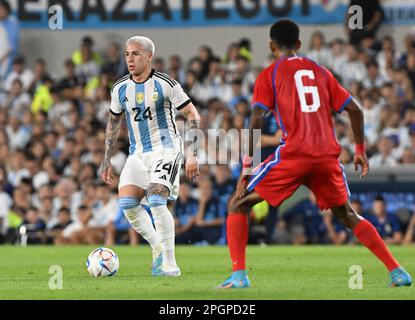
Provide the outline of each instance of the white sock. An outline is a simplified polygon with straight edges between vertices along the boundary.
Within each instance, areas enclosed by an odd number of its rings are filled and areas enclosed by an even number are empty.
[[[141,205],[137,205],[139,206],[128,209],[122,209],[125,215],[130,224],[136,232],[140,234],[150,245],[153,250],[157,248],[161,244],[160,238],[158,234],[154,228],[150,217],[145,209]]]
[[[175,255],[175,226],[173,217],[166,205],[162,205],[158,206],[151,207],[151,212],[152,212],[155,223],[156,230],[160,238],[163,258],[163,265],[170,267],[176,268],[177,266]]]

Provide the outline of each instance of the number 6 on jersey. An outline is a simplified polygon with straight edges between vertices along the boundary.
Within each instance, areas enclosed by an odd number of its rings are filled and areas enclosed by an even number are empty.
[[[305,86],[302,81],[302,77],[306,76],[310,79],[315,79],[314,71],[310,70],[306,70],[302,69],[304,70],[299,70],[295,72],[294,77],[299,98],[302,112],[315,112],[319,109],[320,105],[320,99],[317,86]],[[307,104],[306,95],[308,93],[312,95],[312,104]]]

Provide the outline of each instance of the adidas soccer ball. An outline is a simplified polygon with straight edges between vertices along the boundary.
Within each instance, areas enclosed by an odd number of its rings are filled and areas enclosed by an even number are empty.
[[[117,274],[119,267],[119,261],[118,257],[115,252],[108,248],[101,247],[94,250],[90,253],[87,259],[86,265],[87,269],[91,276],[98,277],[113,276]]]

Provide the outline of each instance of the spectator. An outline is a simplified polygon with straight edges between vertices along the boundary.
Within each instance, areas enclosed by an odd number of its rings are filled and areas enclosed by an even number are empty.
[[[248,59],[244,56],[239,55],[237,59],[237,67],[235,71],[232,76],[232,80],[238,79],[242,80],[242,94],[246,96],[250,96],[252,94],[254,85],[256,78],[255,74],[252,72],[250,64]]]
[[[197,58],[198,58],[201,64],[200,76],[200,80],[202,80],[203,81],[208,74],[209,72],[209,66],[211,62],[213,55],[212,49],[208,46],[200,46],[198,50],[198,54]]]
[[[5,171],[4,167],[0,167],[0,243],[3,243],[5,240],[8,227],[8,217],[9,211],[12,205],[12,199],[9,194],[5,191],[5,187],[7,183],[6,171]]]
[[[198,211],[198,203],[190,194],[190,189],[191,187],[189,182],[183,179],[180,184],[179,195],[174,207],[175,217],[175,224],[176,244],[185,244],[194,243],[196,239],[194,234],[195,222],[195,218]]]
[[[34,79],[34,75],[32,71],[25,66],[25,60],[23,56],[18,56],[14,59],[13,64],[13,70],[10,72],[5,80],[4,85],[4,89],[8,92],[10,91],[14,80],[19,79],[23,85],[23,89],[26,91],[29,90],[30,86],[32,83]]]
[[[189,70],[186,74],[186,80],[183,89],[187,91],[189,95],[189,96],[197,100],[204,101],[203,92],[202,94],[203,89],[201,84],[198,79],[196,72]]]
[[[384,198],[382,196],[378,196],[373,200],[372,210],[373,211],[369,214],[363,216],[370,221],[375,227],[380,235],[384,240],[386,244],[400,244],[402,240],[402,233],[400,228],[399,223],[395,215],[386,212],[386,207]]]
[[[377,146],[379,151],[375,154],[369,159],[369,163],[371,167],[391,166],[395,166],[397,164],[397,160],[393,157],[392,151],[393,147],[394,147],[392,139],[389,137],[384,136],[380,138],[380,139]]]
[[[31,110],[34,115],[38,116],[41,112],[48,113],[54,102],[51,94],[51,90],[53,86],[53,80],[46,75],[42,80],[42,85],[38,86],[35,92],[31,106]]]
[[[412,215],[404,237],[403,240],[402,244],[408,245],[411,244],[415,243],[415,214],[412,214]]]
[[[92,219],[88,222],[89,227],[94,229],[94,232],[98,234],[101,233],[102,243],[110,236],[107,233],[108,226],[113,224],[114,219],[115,220],[118,209],[118,201],[116,196],[111,192],[110,188],[103,182],[97,185],[97,199],[98,201],[93,208],[93,214]]]
[[[72,60],[69,59],[64,62],[65,72],[65,76],[59,80],[57,87],[62,91],[62,96],[66,99],[68,99],[77,104],[77,100],[81,98],[83,94],[83,87],[85,84],[82,79],[79,79],[76,75],[76,66]]]
[[[409,141],[410,139],[409,135],[408,128],[400,125],[401,119],[400,112],[394,111],[390,113],[388,118],[386,122],[386,127],[382,130],[381,135],[389,138],[393,141],[394,145],[393,154],[395,159],[400,158],[406,145],[409,145]]]
[[[243,83],[241,79],[234,79],[231,83],[232,93],[232,97],[229,102],[230,107],[232,108],[236,108],[236,106],[239,102],[243,100],[247,101],[248,99],[248,95],[245,94],[241,91],[243,91],[242,87]]]
[[[17,19],[11,16],[11,7],[8,0],[0,0],[0,26],[3,30],[7,37],[3,37],[2,45],[5,49],[0,52],[0,79],[7,77],[12,68],[12,63],[15,59],[19,51],[20,32],[20,28]]]
[[[80,205],[77,215],[77,219],[65,227],[61,234],[55,239],[55,244],[61,245],[66,244],[98,244],[100,243],[96,233],[91,231],[88,225],[89,222],[92,217],[92,211],[90,207],[84,205]]]
[[[393,70],[394,89],[396,94],[398,98],[398,102],[404,107],[409,106],[412,102],[414,98],[414,93],[411,82],[408,76],[406,69],[403,67],[398,67]]]
[[[82,39],[81,47],[80,50],[75,52],[72,57],[72,60],[76,66],[76,74],[80,81],[81,82],[86,84],[85,90],[91,90],[95,89],[98,83],[98,76],[100,71],[100,67],[102,63],[102,58],[98,53],[93,51],[94,42],[91,38],[87,36]]]
[[[378,65],[379,65],[380,73],[383,77],[388,78],[391,80],[388,75],[387,70],[389,68],[393,68],[398,66],[398,62],[400,58],[400,53],[395,50],[395,46],[394,41],[392,37],[387,35],[382,38],[382,50],[378,53],[376,57]]]
[[[26,228],[27,242],[29,244],[41,244],[45,242],[45,233],[46,225],[39,215],[39,212],[35,208],[31,207],[26,211],[24,220],[22,226]]]
[[[412,85],[412,89],[415,90],[415,49],[413,49],[407,53],[405,68],[406,68],[409,80],[410,80]]]
[[[122,55],[121,54],[121,49],[119,44],[115,42],[111,42],[108,46],[106,52],[106,57],[103,64],[101,68],[101,73],[108,75],[111,83],[113,83],[120,78],[128,73],[127,67]]]
[[[283,217],[287,224],[295,223],[300,227],[296,232],[295,238],[293,240],[293,244],[318,243],[322,244],[327,243],[327,231],[319,208],[316,203],[316,199],[313,193],[309,192],[309,198],[302,201],[285,213]],[[302,221],[302,223],[298,223],[297,221]]]
[[[42,79],[46,78],[50,78],[49,71],[48,73],[46,61],[42,58],[38,58],[34,63],[34,70],[33,77],[34,75],[32,82],[29,87],[28,90],[32,95],[35,93],[38,86],[42,85]]]
[[[83,65],[86,61],[84,60],[85,56],[84,57],[83,53],[88,52],[87,56],[89,56],[95,61],[97,65],[101,65],[103,61],[102,58],[99,53],[94,51],[93,48],[94,44],[94,40],[89,36],[86,36],[82,38],[81,42],[80,47],[78,50],[74,51],[71,57],[71,59],[76,66]]]
[[[61,208],[58,213],[58,215],[56,221],[53,225],[47,227],[46,234],[46,243],[50,244],[55,243],[56,239],[58,239],[62,237],[62,233],[65,228],[72,223],[71,217],[69,209],[65,208]]]
[[[343,85],[347,88],[350,88],[352,82],[355,81],[362,82],[366,78],[367,74],[366,68],[364,64],[358,59],[358,52],[356,47],[352,45],[348,45],[346,51],[347,58],[339,67],[339,74],[341,77]]]
[[[348,238],[348,233],[346,227],[341,223],[336,218],[330,210],[324,214],[324,218],[323,218],[327,231],[328,237],[333,244],[338,245],[344,244],[347,242]]]
[[[330,50],[326,47],[325,43],[324,34],[320,31],[315,31],[311,36],[310,47],[308,53],[307,52],[307,57],[324,66],[329,67],[332,60],[332,58]]]
[[[182,85],[185,83],[186,75],[185,68],[184,70],[182,60],[180,56],[175,54],[170,57],[169,64],[169,69],[168,74]]]
[[[330,52],[331,50],[331,60],[329,66],[333,71],[335,74],[340,75],[340,67],[347,59],[347,57],[345,53],[345,44],[343,40],[338,38],[335,38],[331,43]]]
[[[200,194],[199,205],[195,220],[196,230],[196,238],[203,243],[216,244],[222,235],[222,225],[224,221],[224,217],[225,211],[218,198],[213,195],[212,184],[210,178],[206,177],[204,178],[200,178],[199,184]]]
[[[399,160],[399,164],[400,163],[404,165],[413,165],[415,162],[415,151],[410,147],[405,147],[403,151],[402,155]]]
[[[159,72],[164,73],[165,73],[165,62],[163,58],[159,57],[158,57],[153,60],[153,69]]]
[[[11,183],[13,187],[17,187],[20,183],[21,179],[29,174],[28,170],[25,168],[26,156],[25,152],[22,150],[19,149],[15,150],[12,156],[12,162],[11,160],[10,165],[8,168],[8,173],[7,180]]]
[[[9,118],[9,124],[6,128],[6,130],[10,143],[9,145],[12,150],[21,149],[25,149],[25,148],[29,142],[31,137],[30,135],[30,131],[22,125],[17,115],[12,114]]]
[[[367,77],[363,82],[363,87],[367,89],[371,89],[375,88],[376,89],[380,89],[387,80],[379,73],[379,67],[377,62],[375,61],[371,61],[367,66]]]
[[[9,92],[6,96],[3,105],[6,108],[12,113],[17,115],[22,114],[26,110],[28,110],[31,103],[31,97],[27,92],[23,90],[23,85],[20,79],[16,78],[12,83],[11,88]]]
[[[209,69],[208,73],[205,78],[203,83],[203,87],[206,92],[205,99],[219,98],[226,102],[230,100],[232,93],[230,86],[226,82],[225,75],[222,68],[221,64],[220,59],[216,57],[212,57],[210,60]]]

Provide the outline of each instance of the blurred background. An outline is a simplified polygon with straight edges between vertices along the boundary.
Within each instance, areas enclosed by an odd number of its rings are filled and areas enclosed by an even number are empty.
[[[371,169],[369,177],[360,180],[353,167],[354,142],[347,113],[333,115],[337,137],[342,147],[341,161],[344,165],[355,209],[373,223],[388,244],[415,244],[415,26],[415,1],[366,1],[318,0],[252,1],[104,0],[88,1],[0,0],[0,243],[19,244],[23,241],[32,244],[124,244],[137,245],[145,243],[129,226],[117,204],[117,185],[107,186],[98,178],[105,145],[105,126],[109,110],[111,85],[128,72],[123,59],[125,40],[134,35],[146,35],[155,42],[156,50],[153,68],[168,74],[179,82],[192,99],[202,117],[202,129],[245,129],[250,115],[250,101],[256,76],[274,60],[268,49],[270,25],[280,17],[288,17],[300,24],[302,45],[301,53],[329,68],[360,103],[364,110],[366,143]],[[240,165],[201,165],[201,176],[195,184],[182,177],[178,202],[169,205],[176,216],[176,243],[198,245],[226,244],[226,202],[234,190],[240,171]],[[252,210],[249,242],[259,244],[354,244],[356,239],[328,212],[319,212],[314,196],[305,188],[301,188],[278,209],[261,202]],[[273,117],[269,114],[264,120],[261,139],[263,159],[273,152],[279,141],[280,132]],[[124,125],[112,162],[117,174],[121,172],[128,153],[128,135]],[[218,145],[212,153],[201,145],[200,162],[207,163],[209,157],[224,158],[225,146]],[[350,29],[349,23],[356,11],[347,12],[354,5],[360,5],[363,14],[360,29]],[[235,146],[231,141],[224,141],[227,147]],[[177,113],[177,121],[184,119]]]

